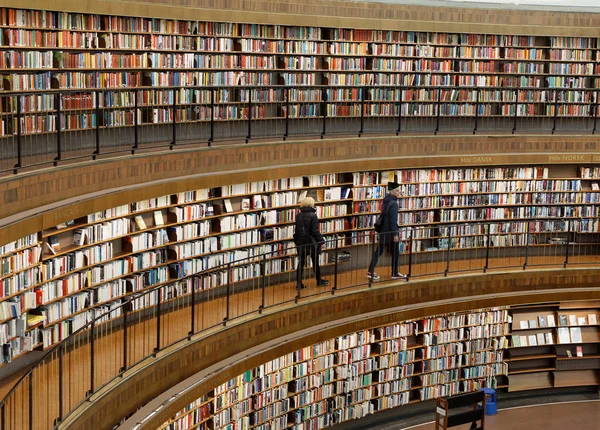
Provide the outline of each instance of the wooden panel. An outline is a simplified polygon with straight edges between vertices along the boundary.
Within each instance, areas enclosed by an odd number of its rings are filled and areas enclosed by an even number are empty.
[[[363,291],[317,300],[278,312],[267,310],[262,316],[183,346],[172,354],[159,357],[155,362],[136,373],[130,372],[112,386],[110,392],[98,394],[92,403],[84,405],[85,409],[72,416],[62,427],[74,429],[109,428],[122,417],[130,414],[177,383],[212,365],[238,354],[243,354],[233,367],[226,367],[186,394],[185,398],[175,401],[151,419],[145,428],[155,428],[191,401],[236,374],[296,349],[323,340],[361,329],[433,314],[503,305],[544,302],[550,300],[594,300],[600,298],[600,291],[595,287],[599,270],[555,270],[536,272],[522,272],[420,281],[406,284],[376,287]],[[302,330],[307,331],[300,337],[271,349],[260,348],[261,344]],[[321,324],[328,328],[314,334],[314,328]],[[379,316],[365,319],[364,315],[372,312]],[[331,324],[347,317],[351,322]],[[464,300],[473,295],[479,296],[474,300]]]
[[[589,386],[600,385],[600,372],[597,370],[580,370],[578,371],[570,371],[554,372],[554,387]]]
[[[4,178],[0,182],[0,243],[6,243],[28,234],[95,211],[149,198],[193,189],[292,176],[346,171],[451,166],[482,166],[524,164],[552,164],[595,163],[600,151],[600,140],[594,136],[512,136],[450,136],[444,137],[424,136],[353,138],[248,145],[222,148],[206,148],[127,157],[70,165]]]
[[[550,388],[553,386],[552,379],[552,372],[540,372],[536,373],[533,373],[514,375],[509,376],[509,392],[518,391],[522,391],[546,388]]]
[[[314,26],[428,31],[542,35],[597,36],[597,28],[600,24],[600,15],[588,13],[563,13],[551,11],[531,11],[476,8],[438,7],[366,2],[348,2],[332,0],[311,0],[292,2],[281,0],[264,1],[258,0],[215,0],[210,2],[195,0],[131,0],[125,1],[107,0],[100,2],[68,0],[50,0],[43,3],[43,9],[136,16],[159,16],[165,18],[244,22],[271,24],[306,25]],[[5,0],[2,6],[38,9],[42,6],[38,0]]]

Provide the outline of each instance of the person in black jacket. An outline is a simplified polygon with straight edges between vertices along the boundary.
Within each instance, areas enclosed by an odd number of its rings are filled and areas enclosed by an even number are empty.
[[[307,255],[311,257],[318,286],[324,286],[329,284],[329,282],[321,278],[319,259],[319,255],[320,249],[324,243],[324,239],[319,230],[319,223],[314,206],[314,199],[311,197],[307,197],[301,201],[301,208],[296,217],[295,232],[297,238],[296,243],[298,250],[297,284],[298,288],[306,288],[302,283],[302,277]]]
[[[388,193],[383,200],[382,211],[382,226],[381,231],[378,235],[378,239],[379,245],[375,244],[371,261],[369,265],[367,276],[370,280],[375,281],[381,279],[374,271],[380,256],[384,253],[386,248],[391,255],[392,261],[392,279],[401,279],[406,277],[398,271],[399,259],[399,251],[398,204],[397,199],[401,196],[400,184],[391,181],[388,185]]]

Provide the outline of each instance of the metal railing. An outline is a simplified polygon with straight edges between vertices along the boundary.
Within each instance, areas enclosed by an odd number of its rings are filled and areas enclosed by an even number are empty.
[[[260,313],[272,306],[287,303],[292,306],[308,297],[332,295],[339,291],[355,288],[370,288],[375,280],[367,276],[367,268],[373,253],[381,249],[376,236],[371,230],[331,232],[320,253],[322,277],[330,281],[328,285],[318,286],[309,270],[302,270],[304,280],[298,280],[296,266],[297,250],[292,244],[275,240],[259,246],[246,245],[231,249],[212,250],[210,255],[169,264],[170,279],[150,285],[152,267],[139,271],[141,283],[128,282],[126,293],[103,302],[95,295],[95,305],[81,313],[87,320],[75,328],[74,314],[44,323],[50,332],[63,340],[50,347],[45,355],[19,381],[0,404],[0,428],[4,430],[49,429],[63,420],[79,405],[107,384],[135,365],[149,359],[165,348],[188,340],[191,336],[228,323],[242,316]],[[501,220],[482,222],[441,223],[415,228],[401,228],[398,235],[399,269],[407,281],[416,278],[512,269],[524,270],[533,267],[571,267],[577,265],[600,265],[598,218],[541,219]],[[383,281],[389,280],[391,257],[385,253],[377,266]],[[97,287],[85,291],[89,294],[97,294]]]
[[[0,173],[17,172],[24,168],[53,165],[66,161],[103,158],[141,151],[161,151],[194,145],[198,147],[241,142],[346,136],[455,133],[534,133],[551,134],[563,132],[595,134],[597,127],[599,89],[519,87],[414,86],[393,85],[344,86],[317,86],[143,87],[120,89],[71,90],[50,90],[46,92],[5,92],[0,97],[2,107],[0,143]]]

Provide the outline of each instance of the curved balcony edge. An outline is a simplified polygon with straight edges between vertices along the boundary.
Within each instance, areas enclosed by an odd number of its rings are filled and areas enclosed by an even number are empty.
[[[466,275],[417,281],[409,283],[387,283],[357,291],[337,294],[328,298],[302,300],[298,305],[273,308],[259,315],[240,320],[218,331],[184,341],[160,353],[150,361],[130,369],[118,380],[114,381],[83,404],[59,425],[59,429],[110,429],[123,418],[132,414],[182,381],[196,381],[200,376],[206,378],[180,397],[176,397],[145,421],[143,429],[155,428],[192,400],[241,372],[296,348],[353,331],[376,326],[394,321],[486,307],[574,300],[600,300],[600,291],[597,287],[600,270],[585,268],[496,273],[491,275]],[[209,375],[200,373],[212,367],[215,371]],[[283,343],[273,342],[270,348],[264,348],[267,343],[283,339]],[[316,332],[311,329],[322,325],[324,330]],[[142,409],[140,415],[149,411]]]
[[[29,233],[53,227],[60,223],[104,209],[140,200],[193,189],[292,176],[300,169],[304,175],[368,169],[417,168],[440,166],[472,166],[597,163],[600,150],[600,139],[591,135],[547,136],[536,135],[518,136],[510,135],[460,136],[415,136],[347,138],[245,144],[179,150],[94,161],[62,166],[0,179],[0,243],[7,243]]]

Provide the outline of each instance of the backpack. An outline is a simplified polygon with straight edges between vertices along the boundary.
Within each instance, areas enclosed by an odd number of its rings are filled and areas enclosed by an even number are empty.
[[[305,244],[303,240],[301,239],[306,235],[304,227],[304,223],[303,222],[301,223],[302,227],[302,231],[301,235],[299,232],[294,232],[293,237],[293,241],[296,246],[300,246]],[[297,216],[298,217],[302,215],[301,211]]]
[[[383,206],[382,210],[380,214],[376,220],[373,226],[374,230],[378,233],[381,233],[383,228],[383,224],[384,216],[386,212],[387,208],[387,204],[390,202],[386,202]]]

